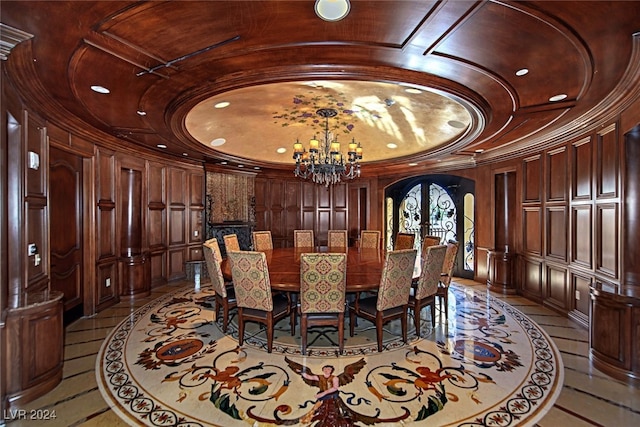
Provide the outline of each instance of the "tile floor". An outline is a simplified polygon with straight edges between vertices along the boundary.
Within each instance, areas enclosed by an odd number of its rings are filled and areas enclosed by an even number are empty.
[[[640,389],[632,387],[611,378],[593,368],[588,356],[588,331],[566,318],[533,302],[518,296],[504,296],[493,294],[517,308],[534,320],[551,336],[562,354],[565,371],[565,383],[554,407],[539,421],[538,426],[614,426],[619,427],[640,425]],[[55,414],[56,419],[28,420],[12,420],[9,413],[3,415],[0,424],[4,423],[9,427],[30,426],[121,426],[126,425],[109,407],[103,399],[97,385],[95,371],[96,357],[104,339],[113,327],[133,311],[166,292],[183,286],[185,282],[176,282],[154,289],[150,297],[129,301],[124,301],[90,318],[81,319],[67,327],[65,337],[65,359],[63,380],[59,386],[44,396],[27,404],[22,408],[41,415]],[[487,289],[483,284],[466,280],[456,280],[461,284]]]

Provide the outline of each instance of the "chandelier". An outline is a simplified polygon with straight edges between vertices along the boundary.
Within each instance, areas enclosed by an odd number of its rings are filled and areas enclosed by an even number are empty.
[[[293,157],[296,163],[294,173],[298,177],[311,180],[315,183],[327,186],[338,183],[343,179],[353,179],[360,176],[360,162],[363,150],[360,143],[356,143],[354,138],[348,145],[348,151],[346,157],[340,152],[340,144],[329,131],[328,120],[338,114],[336,110],[331,108],[317,109],[316,113],[325,119],[324,132],[324,138],[321,142],[315,136],[310,141],[309,150],[304,149],[302,143],[296,140]]]

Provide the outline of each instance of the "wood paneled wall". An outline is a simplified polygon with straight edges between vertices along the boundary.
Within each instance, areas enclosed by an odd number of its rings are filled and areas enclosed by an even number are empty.
[[[273,179],[267,176],[258,176],[255,181],[255,196],[256,230],[271,230],[275,247],[293,246],[293,231],[297,229],[313,229],[317,245],[327,245],[327,232],[332,229],[348,231],[349,238],[352,243],[358,238],[361,229],[369,227],[372,198],[369,188],[369,182],[365,180],[340,184],[328,187],[318,185],[295,178]]]
[[[620,263],[619,259],[620,241],[620,136],[615,122],[596,132],[522,160],[522,175],[523,199],[521,205],[523,244],[520,261],[521,292],[526,296],[567,314],[587,325],[589,313],[589,285],[601,280],[616,286],[620,280]]]

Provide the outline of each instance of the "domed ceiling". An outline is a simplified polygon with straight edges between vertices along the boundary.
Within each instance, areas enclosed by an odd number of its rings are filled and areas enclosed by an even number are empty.
[[[210,149],[238,158],[253,159],[276,163],[292,163],[293,142],[300,140],[306,148],[311,137],[325,138],[325,124],[329,127],[330,139],[341,142],[342,151],[346,151],[346,145],[354,139],[361,144],[364,152],[363,162],[372,162],[408,156],[469,141],[480,120],[475,110],[462,100],[455,100],[453,96],[431,90],[404,85],[371,82],[334,80],[267,84],[234,90],[210,98],[197,104],[186,116],[186,129],[194,138]],[[333,108],[339,113],[327,122],[315,112],[321,108]],[[259,127],[248,124],[260,123]]]

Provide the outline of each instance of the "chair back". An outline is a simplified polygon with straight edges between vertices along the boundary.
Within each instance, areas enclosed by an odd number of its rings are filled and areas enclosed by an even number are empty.
[[[208,272],[211,282],[213,288],[216,293],[224,298],[227,298],[227,293],[222,272],[220,263],[222,259],[218,243],[215,238],[204,242],[203,249]]]
[[[225,246],[227,252],[234,251],[241,251],[238,239],[236,234],[230,234],[228,235],[224,235],[223,238]]]
[[[413,249],[415,241],[415,234],[411,233],[397,233],[394,248],[394,250]]]
[[[231,263],[232,279],[238,307],[257,309],[265,311],[273,311],[273,301],[269,274],[265,254],[261,252],[249,251],[232,251],[227,254]]]
[[[376,249],[380,247],[380,231],[376,230],[361,230],[360,247],[363,248],[376,248]]]
[[[294,230],[294,247],[315,247],[314,238],[314,234],[313,230]]]
[[[413,249],[408,249],[387,252],[381,278],[376,307],[378,311],[383,311],[392,308],[408,304],[415,262],[417,251]]]
[[[440,278],[447,249],[446,245],[428,246],[425,254],[423,257],[420,276],[418,280],[415,296],[416,299],[422,299],[432,295],[436,294]]]
[[[426,248],[430,246],[435,246],[440,245],[441,240],[439,236],[430,235],[426,235],[422,240],[422,246],[421,250],[423,258],[426,254]]]
[[[447,243],[447,249],[443,265],[443,269],[442,272],[443,276],[441,280],[445,286],[449,285],[452,277],[452,273],[454,268],[457,255],[459,247],[459,242],[451,241]]]
[[[300,270],[301,274],[300,281],[301,287],[300,295],[301,313],[339,313],[345,311],[346,273],[347,259],[345,253],[306,253],[301,255],[300,262]]]
[[[347,230],[328,230],[328,248],[347,248],[348,246]]]
[[[254,251],[258,251],[273,250],[272,236],[270,231],[256,231],[252,233]]]

